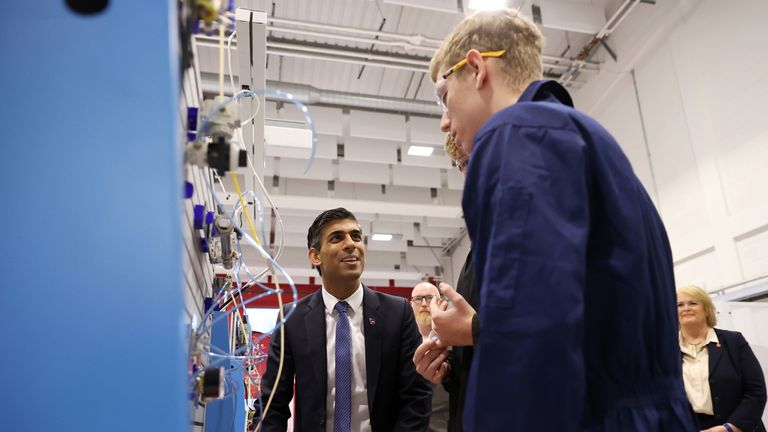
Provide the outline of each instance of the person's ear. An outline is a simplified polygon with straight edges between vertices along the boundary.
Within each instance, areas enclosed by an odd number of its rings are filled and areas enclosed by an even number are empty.
[[[308,252],[308,257],[311,264],[317,267],[319,267],[321,263],[318,250],[314,248],[310,248]]]
[[[480,89],[486,82],[488,75],[487,65],[479,51],[475,49],[472,49],[468,51],[466,58],[467,60],[467,67],[472,71],[476,89]]]

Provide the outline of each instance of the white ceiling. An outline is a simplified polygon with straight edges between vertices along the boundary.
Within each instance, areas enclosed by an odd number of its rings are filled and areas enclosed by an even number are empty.
[[[367,274],[374,279],[408,280],[437,273],[443,247],[464,233],[460,205],[463,179],[442,150],[443,136],[435,110],[432,115],[386,112],[339,106],[309,106],[319,137],[315,165],[305,174],[307,150],[279,146],[266,148],[264,181],[285,221],[285,249],[280,262],[300,278],[312,275],[306,255],[306,230],[319,211],[343,205],[357,214],[365,233],[382,232],[395,235],[391,242],[368,241]],[[237,1],[238,6],[267,12],[270,30],[267,35],[267,86],[296,85],[313,86],[320,92],[342,92],[432,105],[434,90],[427,73],[428,60],[438,44],[463,17],[467,0],[277,0]],[[563,29],[594,26],[595,18],[603,24],[624,4],[624,0],[509,0],[509,5],[530,16],[534,6],[541,9],[541,29],[545,36],[545,71],[556,80],[569,66],[583,69],[568,86],[579,89],[607,57],[604,51],[580,64],[573,60],[595,34]],[[196,65],[201,75],[203,92],[210,87],[205,82],[215,81],[219,66],[219,52],[216,38],[198,35]],[[264,107],[266,118],[303,121],[303,115],[292,106],[268,101]],[[410,143],[436,147],[432,157],[407,156]],[[227,191],[234,190],[230,180],[224,179]],[[234,72],[237,55],[234,46],[232,55]]]

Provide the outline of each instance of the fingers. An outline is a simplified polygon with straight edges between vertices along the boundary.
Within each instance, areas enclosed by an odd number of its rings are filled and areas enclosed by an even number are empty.
[[[444,350],[437,353],[435,357],[423,371],[420,374],[430,381],[436,384],[442,383],[442,381],[445,375],[445,369],[448,365],[445,361],[448,352]],[[425,359],[425,362],[430,356],[428,355]]]
[[[416,370],[422,376],[431,381],[433,377],[440,367],[442,362],[447,358],[448,350],[440,345],[436,340],[427,340],[420,345],[417,349],[413,360]]]
[[[445,283],[441,283],[440,288],[441,292],[452,302],[457,309],[464,311],[470,310],[474,312],[474,310],[464,298],[455,290],[449,285]]]
[[[424,356],[427,352],[434,349],[437,343],[434,339],[428,339],[422,343],[416,350],[414,354],[413,361],[416,365]]]
[[[451,301],[456,303],[464,298],[453,288],[449,285],[441,281],[440,286],[440,290],[444,296],[445,296]]]
[[[427,369],[427,373],[431,372],[433,375],[437,372],[444,362],[447,356],[447,349],[442,351],[438,351],[435,357],[430,363]]]
[[[449,306],[449,302],[445,300],[439,300],[437,304],[439,310],[443,311],[447,310],[448,306]]]
[[[443,361],[440,366],[440,367],[435,373],[430,381],[435,384],[441,384],[445,379],[445,377],[450,367],[447,362]]]
[[[440,350],[433,350],[426,353],[426,354],[415,362],[417,372],[421,374],[426,377],[431,377],[434,373],[435,369],[437,368],[444,357],[439,361],[435,363],[435,360],[440,357],[444,353]]]
[[[439,297],[433,297],[433,298],[430,303],[429,308],[430,306],[430,313],[433,318],[434,319],[436,315],[443,311],[444,311],[447,306],[447,302],[440,302],[438,298]],[[446,304],[444,305],[446,306],[441,308],[442,304]]]

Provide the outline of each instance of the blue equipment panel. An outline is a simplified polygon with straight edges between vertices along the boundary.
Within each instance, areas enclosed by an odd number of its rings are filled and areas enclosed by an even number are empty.
[[[244,372],[241,360],[233,359],[223,359],[216,361],[211,361],[211,366],[224,368],[226,380],[224,399],[207,401],[205,415],[205,428],[207,432],[239,432],[244,430],[245,420],[245,404],[244,399],[245,389],[243,376]],[[217,322],[212,326],[210,335],[211,345],[216,347],[221,352],[229,352],[229,341],[230,337],[228,320],[223,319]],[[212,320],[218,318],[222,313],[218,312],[213,314]]]
[[[3,431],[189,431],[183,314],[180,219],[182,194],[180,133],[176,1],[110,1],[104,12],[84,17],[71,11],[63,0],[5,2],[5,22],[0,28],[0,98],[2,105],[2,154],[0,158],[0,225],[3,243],[0,267],[2,278],[0,328],[4,337],[0,366],[4,376],[0,408]]]

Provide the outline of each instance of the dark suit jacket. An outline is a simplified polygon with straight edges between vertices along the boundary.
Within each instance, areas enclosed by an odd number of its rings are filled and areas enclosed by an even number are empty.
[[[765,431],[761,419],[766,403],[766,388],[764,376],[758,361],[744,337],[738,332],[715,329],[719,342],[719,346],[711,342],[707,347],[709,356],[709,382],[714,412],[713,425],[699,425],[707,428],[727,422],[734,424],[744,432],[759,431]]]
[[[450,354],[449,361],[451,367],[449,371],[448,379],[445,383],[445,387],[449,394],[449,413],[448,432],[462,432],[463,413],[471,363],[474,350],[474,346],[455,346]],[[467,256],[456,285],[457,292],[465,298],[473,308],[478,309],[478,300],[470,250]],[[479,341],[474,340],[475,344]]]
[[[411,307],[405,299],[373,291],[363,286],[363,319],[365,342],[367,389],[371,426],[373,431],[422,431],[427,429],[431,408],[431,385],[416,372],[412,359],[415,351],[421,340]],[[295,431],[326,431],[327,364],[326,351],[325,312],[321,290],[296,303],[296,310],[284,325],[285,348],[283,369],[279,383],[261,431],[285,431],[290,414],[289,404],[293,394],[293,384],[295,375],[296,405]],[[279,330],[272,335],[265,374],[262,380],[262,403],[266,404],[275,381],[279,363],[280,335]]]

